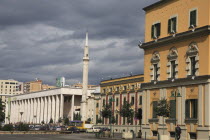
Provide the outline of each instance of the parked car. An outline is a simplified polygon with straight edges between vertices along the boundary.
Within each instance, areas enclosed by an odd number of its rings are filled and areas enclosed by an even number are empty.
[[[110,131],[110,129],[105,127],[101,128],[101,131]]]
[[[80,133],[80,130],[76,127],[72,127],[67,130],[70,131],[72,133]]]
[[[89,128],[85,131],[88,133],[93,133],[94,132],[93,128]]]
[[[102,129],[100,127],[93,127],[93,132],[98,132]]]
[[[39,129],[40,131],[41,126],[42,125],[35,125],[34,130],[38,131]]]
[[[64,126],[57,126],[56,129],[56,131],[65,131],[66,129],[66,127]]]

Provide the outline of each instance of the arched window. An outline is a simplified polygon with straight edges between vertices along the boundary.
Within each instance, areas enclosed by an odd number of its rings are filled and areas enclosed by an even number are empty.
[[[199,74],[199,55],[198,55],[199,53],[197,43],[193,42],[189,45],[188,49],[186,53],[186,58],[187,56],[186,60],[187,68],[186,66],[187,76],[198,76]]]
[[[177,49],[174,47],[170,49],[169,52],[169,53],[167,57],[168,61],[167,66],[167,70],[168,78],[172,78],[173,79],[178,78],[178,60],[177,62],[178,54]]]
[[[150,68],[151,72],[150,74],[151,78],[151,81],[159,81],[160,79],[159,75],[160,77],[160,56],[158,52],[154,52],[152,57],[151,60],[151,64]]]

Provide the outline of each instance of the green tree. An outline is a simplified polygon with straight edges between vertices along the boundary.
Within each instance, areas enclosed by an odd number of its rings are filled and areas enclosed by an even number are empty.
[[[164,98],[160,100],[159,100],[156,107],[154,108],[157,114],[157,116],[169,117],[170,113],[170,107],[166,99]]]
[[[68,117],[64,119],[64,125],[69,125],[69,118]]]
[[[62,119],[60,117],[58,120],[58,123],[62,123]]]
[[[44,124],[45,123],[44,120],[40,123]]]
[[[53,119],[51,118],[49,122],[49,123],[53,123]]]
[[[0,123],[4,121],[5,119],[5,115],[4,110],[5,106],[4,103],[0,97]]]
[[[131,119],[133,119],[132,115],[133,117],[134,113],[134,110],[130,107],[133,105],[130,104],[126,101],[125,101],[119,113],[121,114],[119,115],[125,118],[127,118],[127,123],[131,123]]]
[[[91,118],[88,118],[87,121],[90,122],[91,122]]]
[[[111,107],[110,104],[108,104],[104,106],[101,112],[101,116],[104,118],[110,118],[112,115]]]

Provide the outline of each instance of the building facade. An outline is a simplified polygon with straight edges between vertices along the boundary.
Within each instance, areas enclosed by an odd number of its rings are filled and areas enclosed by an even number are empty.
[[[147,138],[157,138],[157,134],[163,135],[167,135],[169,139],[173,139],[175,136],[175,128],[177,124],[182,128],[181,139],[184,140],[195,139],[204,140],[209,139],[210,133],[210,110],[209,112],[210,104],[210,56],[210,35],[209,37],[210,29],[210,0],[162,0],[144,8],[146,13],[145,18],[145,43],[139,45],[144,51],[144,84],[142,84],[143,108],[142,130],[144,135],[146,132]],[[167,99],[171,109],[169,117],[164,120],[160,117],[156,115],[155,107],[158,101],[164,98]]]
[[[15,81],[17,80],[10,79],[8,80],[0,80],[0,97],[4,103],[6,101],[6,97],[19,94],[23,94],[23,83],[21,82]]]
[[[138,132],[140,128],[139,123],[140,125],[140,121],[134,118],[136,117],[132,116],[132,119],[130,123],[127,122],[126,118],[122,117],[119,112],[121,110],[124,103],[126,101],[131,104],[131,107],[135,113],[138,109],[142,108],[142,94],[140,91],[140,87],[144,80],[144,75],[131,75],[131,76],[114,79],[109,80],[101,81],[100,86],[100,94],[94,94],[95,106],[95,114],[94,123],[98,125],[98,126],[109,127],[111,123],[109,118],[104,118],[101,114],[101,112],[104,108],[106,104],[110,104],[111,103],[112,116],[114,116],[115,123],[113,124],[112,129],[116,132],[121,132],[131,130]],[[103,122],[99,122],[100,119]]]
[[[68,120],[73,120],[74,112],[80,110],[81,107],[80,104],[82,96],[82,89],[80,88],[56,88],[58,89],[53,89],[49,90],[36,92],[25,94],[12,96],[8,98],[7,97],[6,108],[6,113],[5,118],[6,116],[5,122],[7,123],[11,123],[16,124],[14,123],[22,122],[30,124],[41,124],[42,122],[47,123],[49,123],[50,119],[52,119],[54,123],[57,123],[59,119],[68,118],[70,119]],[[94,92],[95,89],[88,89],[88,96],[90,96],[90,93]]]

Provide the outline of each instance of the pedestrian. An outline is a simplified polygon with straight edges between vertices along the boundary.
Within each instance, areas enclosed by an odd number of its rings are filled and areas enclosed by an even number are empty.
[[[176,128],[175,129],[175,133],[177,134],[175,134],[177,138],[177,140],[181,139],[180,138],[181,133],[181,129],[179,125],[178,124]]]

